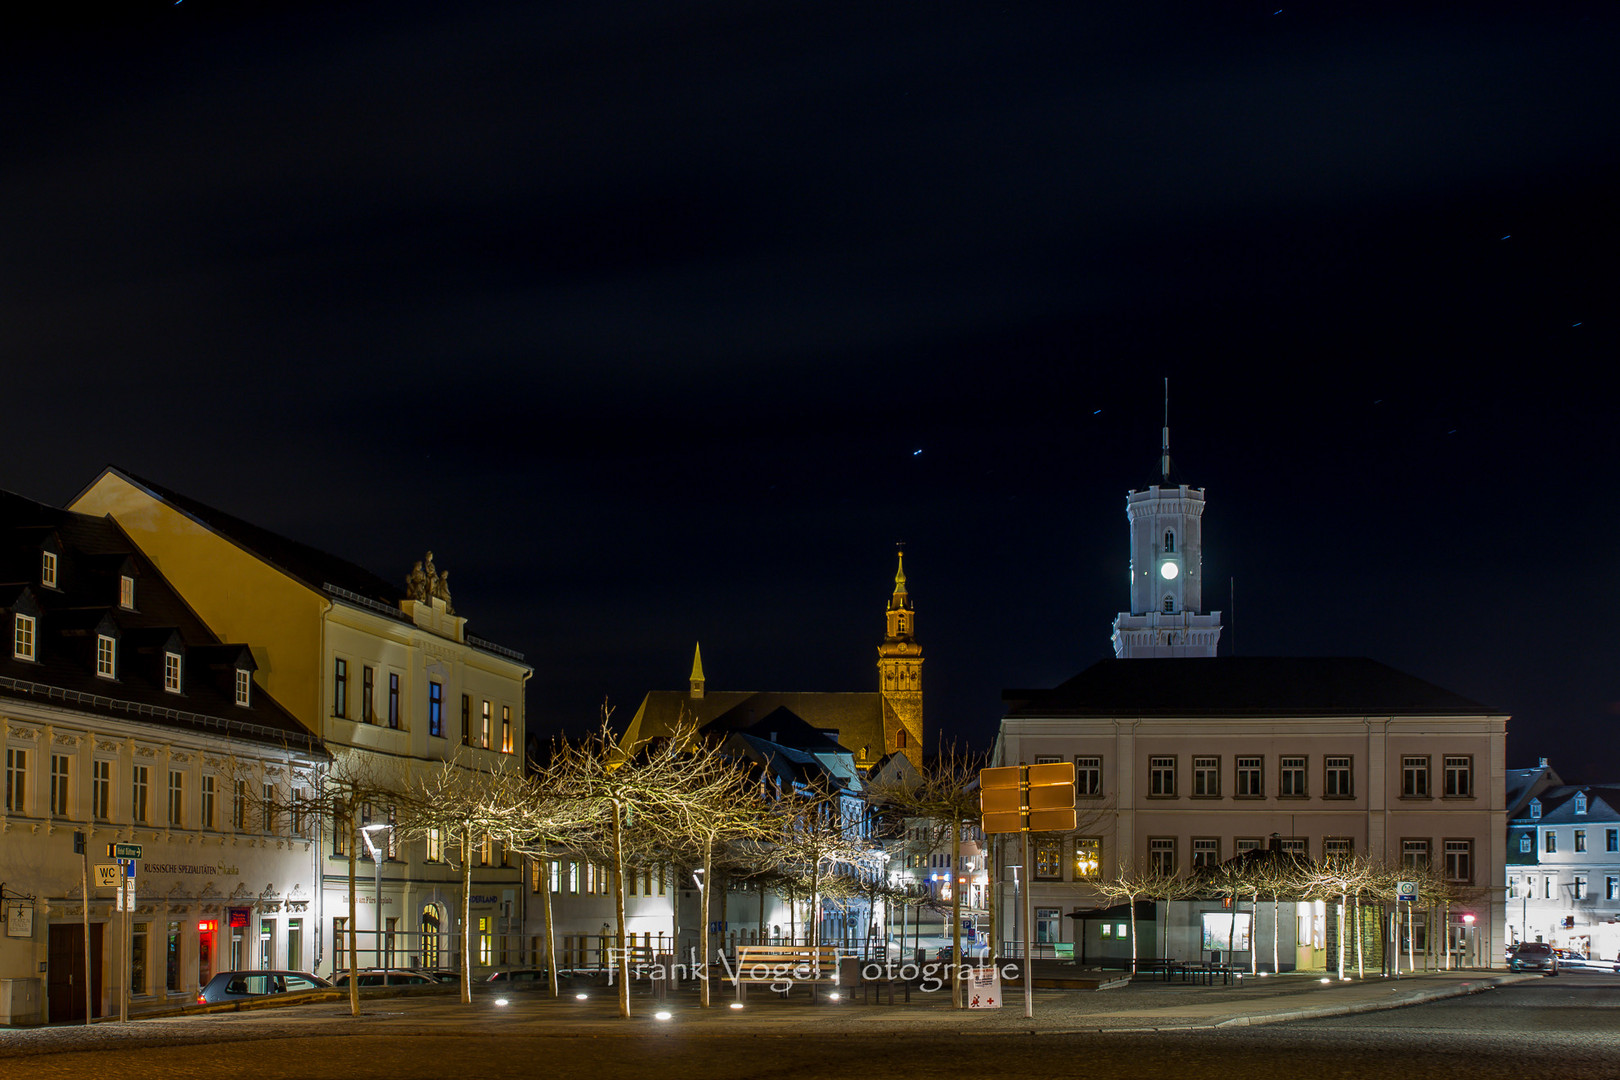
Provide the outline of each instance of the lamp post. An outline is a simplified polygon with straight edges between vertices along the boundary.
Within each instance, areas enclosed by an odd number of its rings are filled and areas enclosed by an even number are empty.
[[[393,829],[391,825],[384,823],[374,823],[363,826],[358,830],[374,863],[374,952],[376,967],[383,968],[391,966],[383,958],[383,921],[381,901],[381,876],[383,852],[372,839],[372,833]],[[359,978],[356,972],[351,972],[351,980]]]

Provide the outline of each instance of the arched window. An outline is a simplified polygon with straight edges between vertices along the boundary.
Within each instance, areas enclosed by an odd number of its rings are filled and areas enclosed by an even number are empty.
[[[907,734],[906,730],[902,728],[896,732],[895,741],[895,747],[902,750],[907,748]]]
[[[1172,554],[1175,550],[1175,536],[1173,531],[1166,530],[1164,541],[1164,551]]]
[[[1173,596],[1166,594],[1163,599],[1163,610],[1167,613],[1174,613],[1174,601]]]

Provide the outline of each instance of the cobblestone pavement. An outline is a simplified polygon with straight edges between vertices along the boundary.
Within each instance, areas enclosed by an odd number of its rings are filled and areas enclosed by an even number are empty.
[[[596,987],[582,1000],[571,994],[555,1000],[537,991],[498,993],[479,986],[472,1005],[462,1005],[454,993],[404,997],[367,997],[357,1018],[343,1000],[117,1023],[0,1031],[0,1059],[88,1050],[115,1050],[263,1039],[295,1039],[386,1034],[392,1037],[472,1035],[547,1036],[551,1035],[723,1037],[747,1036],[941,1034],[982,1035],[1165,1031],[1239,1027],[1381,1010],[1472,993],[1539,976],[1480,972],[1457,972],[1390,979],[1324,981],[1320,976],[1288,975],[1250,981],[1248,985],[1204,987],[1136,979],[1126,986],[1096,991],[1036,990],[1033,1019],[1024,1018],[1022,992],[1014,987],[1003,1008],[967,1011],[952,1010],[948,993],[912,993],[910,1003],[870,1004],[827,998],[812,1002],[802,988],[786,998],[755,988],[743,1009],[732,1009],[733,995],[717,991],[712,1008],[701,1009],[692,990],[678,992],[662,1003],[641,992],[632,997],[632,1018],[619,1018],[613,990]]]

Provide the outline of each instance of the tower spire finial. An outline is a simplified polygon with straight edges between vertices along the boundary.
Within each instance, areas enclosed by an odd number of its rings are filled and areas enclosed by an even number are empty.
[[[1170,471],[1168,412],[1168,376],[1164,380],[1164,421],[1162,430],[1161,471],[1164,483],[1168,486]]]
[[[690,696],[695,699],[703,698],[705,689],[705,678],[702,665],[700,643],[695,643],[693,665],[690,677]]]

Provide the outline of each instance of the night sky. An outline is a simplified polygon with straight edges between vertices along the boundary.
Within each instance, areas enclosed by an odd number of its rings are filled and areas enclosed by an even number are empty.
[[[931,726],[987,744],[1005,687],[1051,686],[1110,653],[1110,620],[1127,601],[1125,493],[1155,480],[1164,377],[1170,378],[1172,453],[1182,480],[1205,488],[1206,607],[1228,610],[1223,653],[1371,656],[1510,713],[1510,765],[1548,756],[1567,780],[1620,779],[1615,382],[1620,171],[1620,8],[1611,2],[1482,4],[944,2],[243,3],[134,0],[112,21],[92,5],[55,4],[0,39],[0,339],[7,435],[0,487],[61,504],[111,463],[398,579],[431,547],[473,632],[528,653],[531,726],[588,723],[605,694],[626,721],[645,690],[681,688],[698,639],[712,689],[871,690],[897,541],[906,542]]]

